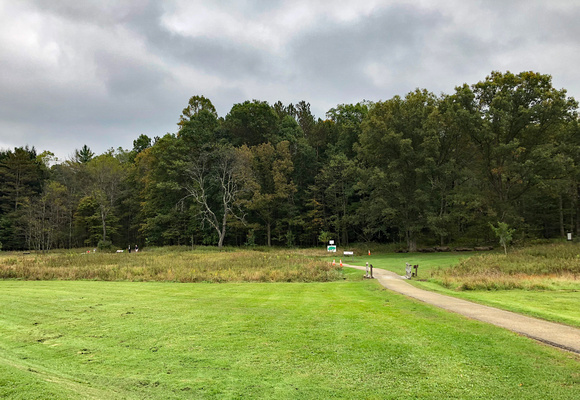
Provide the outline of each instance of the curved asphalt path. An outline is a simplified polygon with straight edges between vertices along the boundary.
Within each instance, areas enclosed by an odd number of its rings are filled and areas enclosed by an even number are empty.
[[[477,320],[493,324],[510,330],[550,345],[580,354],[580,329],[556,323],[550,322],[479,304],[453,297],[440,294],[417,288],[409,284],[401,277],[393,272],[378,268],[373,268],[373,276],[386,288],[424,302],[468,317]],[[344,266],[365,271],[365,267],[342,264]]]

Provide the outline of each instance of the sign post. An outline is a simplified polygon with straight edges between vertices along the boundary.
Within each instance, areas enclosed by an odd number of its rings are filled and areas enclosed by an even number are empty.
[[[328,241],[327,250],[329,252],[336,252],[336,246],[334,240],[330,240]]]
[[[354,252],[352,251],[344,251],[344,256],[348,257],[348,256],[352,257],[352,261],[354,261]]]

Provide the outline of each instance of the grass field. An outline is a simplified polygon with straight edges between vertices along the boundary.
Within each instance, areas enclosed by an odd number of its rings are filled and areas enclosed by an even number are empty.
[[[401,275],[405,275],[405,263],[409,263],[413,265],[418,264],[419,266],[418,272],[419,276],[425,278],[431,276],[431,273],[441,268],[447,268],[458,263],[462,260],[473,256],[474,252],[467,252],[463,253],[387,253],[379,254],[371,253],[371,256],[365,255],[356,255],[353,257],[341,257],[343,263],[364,266],[367,261],[375,267],[387,269]],[[327,257],[331,262],[334,258],[338,264],[340,257]]]
[[[339,267],[333,267],[327,262],[311,257],[318,252],[310,250],[300,251],[284,251],[277,249],[249,250],[229,248],[219,252],[216,248],[199,248],[193,251],[186,247],[178,248],[159,248],[137,253],[118,253],[70,251],[60,251],[44,254],[0,253],[0,279],[43,280],[92,280],[115,281],[162,281],[185,282],[293,282],[330,281],[340,279]]]
[[[551,321],[578,327],[580,328],[580,291],[574,290],[524,290],[520,289],[504,290],[479,290],[457,291],[445,288],[435,282],[412,282],[415,286],[439,293],[457,297],[483,304]]]
[[[496,253],[421,253],[385,254],[355,257],[353,264],[362,266],[368,261],[377,267],[393,271],[401,275],[405,275],[405,263],[419,264],[418,278],[408,282],[418,287],[543,319],[580,327],[580,245],[568,244],[537,246],[514,250],[507,256]]]
[[[482,399],[495,398],[528,399],[532,398],[571,399],[580,397],[580,373],[578,356],[551,348],[496,327],[463,318],[405,298],[382,289],[376,281],[361,281],[359,271],[345,271],[346,280],[323,283],[237,283],[207,284],[143,282],[0,281],[0,397],[17,399],[102,398],[277,398],[369,398]]]
[[[448,288],[460,290],[486,289],[490,290],[503,289],[537,289],[541,290],[580,289],[580,244],[555,244],[522,248],[513,250],[508,255],[498,254],[484,254],[464,260],[448,268],[435,271],[431,274],[434,280]]]
[[[231,249],[221,252],[201,247],[193,252],[183,249],[168,248],[130,254],[85,254],[61,251],[46,255],[0,254],[0,327],[0,397],[12,399],[143,398],[379,398],[458,398],[539,398],[562,399],[580,398],[580,358],[495,327],[448,313],[384,290],[376,281],[363,281],[361,271],[332,268],[325,253],[319,250]],[[403,274],[405,263],[419,264],[419,278],[430,278],[413,284],[532,315],[580,326],[578,291],[562,289],[576,283],[562,280],[548,291],[530,287],[526,290],[457,290],[440,285],[447,271],[457,280],[470,268],[469,253],[439,253],[435,254],[389,254],[357,257],[342,261],[363,266],[365,262]],[[473,267],[485,272],[483,258],[476,258]],[[541,250],[530,255],[539,260],[546,258]],[[517,270],[515,258],[508,269]]]

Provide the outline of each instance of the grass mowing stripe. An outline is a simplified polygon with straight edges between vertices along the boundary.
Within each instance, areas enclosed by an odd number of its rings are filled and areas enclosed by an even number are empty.
[[[578,357],[561,352],[498,328],[460,317],[385,291],[376,282],[346,281],[332,283],[200,284],[103,282],[9,282],[0,282],[0,300],[4,306],[0,312],[0,346],[9,359],[27,357],[27,362],[39,364],[61,376],[69,376],[80,382],[89,382],[92,388],[137,398],[461,398],[537,398],[568,399],[580,396]],[[0,385],[0,396],[27,398],[32,392],[15,393]],[[73,398],[63,384],[63,394],[54,398]],[[0,360],[2,370],[15,369]],[[42,378],[29,377],[33,383],[42,384]]]
[[[52,398],[90,398],[94,399],[113,398],[119,397],[119,394],[109,391],[104,388],[92,388],[90,382],[77,380],[73,377],[54,372],[40,364],[28,362],[24,359],[5,358],[4,354],[0,356],[0,393],[4,392],[3,398],[11,397],[20,398],[37,398],[41,399]],[[26,392],[35,397],[23,396],[22,392]]]

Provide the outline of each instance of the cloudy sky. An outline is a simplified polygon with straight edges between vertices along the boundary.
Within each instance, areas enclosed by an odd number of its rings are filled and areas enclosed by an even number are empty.
[[[361,100],[385,100],[421,87],[438,94],[452,92],[456,85],[481,81],[493,70],[517,72],[531,70],[552,75],[554,87],[567,89],[570,95],[580,99],[580,81],[577,73],[580,60],[580,2],[572,0],[535,1],[531,0],[443,0],[437,1],[351,0],[240,0],[206,1],[184,0],[0,0],[0,149],[29,144],[39,151],[50,150],[63,160],[85,143],[98,154],[112,147],[132,148],[132,141],[142,133],[152,137],[175,132],[180,113],[191,96],[201,94],[211,99],[221,116],[225,116],[234,104],[253,99],[287,103],[306,100],[317,117],[323,117],[328,109],[342,103],[355,103]]]

